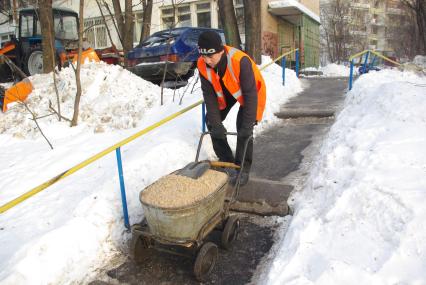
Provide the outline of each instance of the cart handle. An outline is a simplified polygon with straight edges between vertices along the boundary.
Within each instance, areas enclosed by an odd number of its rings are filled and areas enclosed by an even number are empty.
[[[213,167],[230,168],[238,169],[242,168],[240,166],[235,164],[235,163],[228,162],[216,161],[209,161],[210,165]]]
[[[253,139],[253,135],[249,136],[251,137],[248,137],[244,144],[244,148],[242,160],[242,164],[239,168],[233,167],[234,163],[229,163],[228,161],[229,165],[227,166],[222,166],[225,167],[231,167],[236,169],[240,169],[239,173],[238,174],[236,183],[234,187],[234,190],[230,199],[228,205],[233,203],[238,195],[240,186],[241,174],[244,168],[246,154],[249,142],[254,140]],[[195,159],[195,162],[198,162],[200,152],[204,136],[210,134],[210,132],[203,132],[200,137],[200,138]],[[237,132],[226,132],[225,135],[232,135],[237,136]],[[214,166],[211,161],[210,163],[213,167]],[[216,162],[218,163],[225,163],[227,162]]]

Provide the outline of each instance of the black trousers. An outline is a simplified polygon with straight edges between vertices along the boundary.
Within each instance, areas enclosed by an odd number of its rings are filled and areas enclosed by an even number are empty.
[[[237,143],[235,154],[235,158],[226,138],[224,139],[211,138],[213,146],[215,153],[219,159],[219,161],[228,162],[232,162],[238,165],[242,166],[242,160],[244,155],[244,151],[246,140],[237,135]],[[244,163],[243,168],[243,172],[249,173],[251,168],[253,157],[253,141],[251,140],[248,144]],[[241,105],[238,113],[236,122],[237,134],[238,134],[242,126],[242,109]],[[224,110],[220,110],[222,123],[234,104],[227,104],[227,106]],[[207,119],[207,128],[211,131],[211,126]]]

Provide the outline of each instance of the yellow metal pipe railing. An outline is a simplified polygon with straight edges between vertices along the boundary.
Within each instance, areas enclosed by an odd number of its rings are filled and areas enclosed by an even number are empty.
[[[351,61],[355,58],[359,57],[369,52],[387,61],[399,66],[402,64],[395,61],[373,50],[365,50],[363,51],[351,56],[349,59]]]
[[[271,65],[277,61],[290,54],[294,53],[300,49],[297,48],[295,49],[294,49],[290,51],[283,54],[272,61],[264,66],[263,66],[259,69],[262,70]]]
[[[203,99],[179,111],[146,128],[123,140],[110,147],[91,157],[69,169],[36,187],[0,207],[0,213],[3,213],[9,209],[15,206],[38,193],[57,182],[74,173],[95,161],[112,152],[118,148],[153,130],[158,127],[168,122],[182,114],[203,103]]]

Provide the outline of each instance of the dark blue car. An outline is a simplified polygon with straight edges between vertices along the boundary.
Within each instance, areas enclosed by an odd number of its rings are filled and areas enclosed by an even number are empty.
[[[176,80],[185,80],[192,76],[199,55],[197,47],[198,38],[201,33],[208,30],[212,30],[218,32],[221,36],[224,43],[226,41],[222,30],[192,27],[182,27],[156,32],[149,37],[143,42],[128,53],[128,69],[139,76],[147,80],[157,83],[162,82],[164,71],[166,70],[165,81]]]

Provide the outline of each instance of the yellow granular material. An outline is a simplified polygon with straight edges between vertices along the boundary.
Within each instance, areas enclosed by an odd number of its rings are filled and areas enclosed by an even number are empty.
[[[184,207],[198,202],[217,190],[227,182],[227,176],[225,173],[209,169],[198,179],[193,179],[188,177],[172,174],[163,177],[151,185],[141,192],[140,197],[141,201],[147,204],[154,206],[166,208]]]

